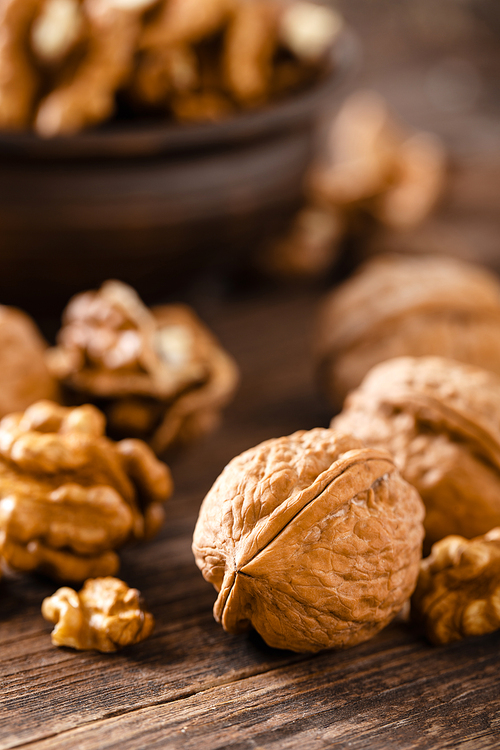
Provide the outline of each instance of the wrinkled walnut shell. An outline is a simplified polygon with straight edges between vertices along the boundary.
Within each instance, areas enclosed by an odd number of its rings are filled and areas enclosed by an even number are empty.
[[[357,439],[329,430],[317,429],[262,443],[232,460],[220,475],[202,504],[192,543],[196,562],[206,579],[219,591],[213,614],[228,632],[240,632],[252,625],[269,645],[301,652],[352,646],[369,638],[387,624],[409,597],[416,582],[421,554],[423,506],[417,492],[401,478],[389,453],[362,447]]]
[[[366,377],[359,389],[349,395],[343,412],[332,421],[332,427],[354,434],[368,445],[389,450],[405,479],[417,488],[426,506],[426,546],[450,534],[458,534],[470,538],[484,533],[500,523],[500,378],[495,374],[450,360],[436,357],[405,358],[390,360],[375,367]]]
[[[158,461],[148,446],[138,440],[125,440],[115,444],[104,436],[104,416],[91,404],[70,410],[48,401],[41,401],[31,406],[26,412],[9,415],[0,422],[0,555],[12,568],[23,571],[39,570],[59,580],[82,581],[91,576],[115,574],[120,562],[115,550],[129,540],[149,538],[157,532],[164,519],[163,504],[173,489],[168,467]]]
[[[70,401],[94,401],[105,411],[110,431],[117,436],[134,436],[147,440],[155,452],[160,454],[173,444],[187,442],[212,429],[218,420],[220,411],[233,395],[238,379],[237,366],[188,306],[167,305],[148,310],[130,287],[120,282],[108,281],[99,291],[80,294],[71,300],[63,315],[63,326],[58,336],[59,346],[48,352],[47,361],[52,373],[60,380]]]
[[[414,618],[422,624],[427,635],[432,642],[439,645],[453,642],[469,636],[476,636],[492,632],[500,628],[500,528],[495,528],[483,536],[470,541],[458,536],[449,536],[436,543],[432,548],[431,556],[423,560],[416,589],[412,599],[412,613]]]
[[[320,377],[329,400],[338,408],[348,392],[358,386],[365,375],[376,364],[395,357],[435,355],[446,357],[488,369],[500,374],[500,285],[496,277],[485,269],[446,256],[427,256],[413,257],[392,255],[378,257],[362,266],[357,273],[329,295],[321,308],[316,334],[316,356]]]
[[[70,647],[80,650],[95,650],[105,653],[114,652],[126,646],[138,643],[149,637],[154,628],[154,618],[144,607],[140,593],[137,589],[132,589],[119,579],[108,577],[87,580],[79,593],[68,587],[60,588],[53,596],[44,599],[42,606],[42,614],[45,619],[55,624],[51,637],[53,645]]]

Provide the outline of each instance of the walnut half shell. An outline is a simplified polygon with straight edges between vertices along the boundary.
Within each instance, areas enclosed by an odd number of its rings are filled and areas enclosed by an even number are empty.
[[[219,592],[213,614],[228,632],[240,632],[252,625],[269,645],[301,652],[354,645],[372,636],[389,622],[409,597],[415,585],[421,553],[423,506],[416,490],[402,479],[388,453],[363,447],[357,439],[325,429],[313,429],[263,443],[233,459],[224,470],[204,500],[194,534],[193,549],[196,561],[204,576]]]

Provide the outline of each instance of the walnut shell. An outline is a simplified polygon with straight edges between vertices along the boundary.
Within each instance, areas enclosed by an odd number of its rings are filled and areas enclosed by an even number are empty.
[[[388,453],[366,448],[354,438],[325,429],[313,429],[263,443],[233,459],[220,475],[202,504],[193,539],[193,553],[205,579],[219,591],[213,614],[227,632],[240,632],[252,625],[270,646],[298,651],[317,651],[323,648],[352,646],[374,635],[393,618],[414,589],[421,554],[423,506],[416,490],[402,479]]]
[[[348,392],[358,386],[368,371],[378,363],[395,357],[435,355],[447,357],[500,373],[500,285],[496,277],[485,269],[445,256],[427,256],[413,257],[392,255],[378,257],[364,264],[356,275],[334,290],[325,301],[320,312],[316,333],[316,355],[320,377],[326,394],[335,407],[339,407]]]
[[[53,596],[45,598],[42,604],[42,616],[56,625],[50,637],[54,646],[67,646],[80,650],[95,650],[105,653],[114,652],[126,646],[138,643],[148,638],[154,628],[154,618],[145,608],[139,591],[128,587],[122,580],[110,577],[87,580],[79,593],[66,586],[55,592]]]
[[[418,583],[412,599],[412,616],[422,624],[429,639],[436,644],[445,644],[470,636],[476,636],[492,632],[500,628],[500,528],[495,528],[483,536],[470,541],[458,536],[448,536],[434,545],[430,556],[422,561]]]
[[[118,437],[133,436],[146,440],[159,455],[175,443],[185,443],[212,429],[217,423],[221,410],[232,397],[238,381],[238,372],[235,363],[191,310],[184,305],[167,305],[148,310],[131,287],[116,281],[107,281],[99,291],[80,294],[71,300],[63,314],[63,326],[58,335],[58,346],[47,353],[47,361],[52,372],[62,383],[69,402],[90,401],[96,403],[106,414],[111,433]]]
[[[47,346],[32,319],[22,311],[10,307],[0,306],[0,418],[14,411],[23,410],[39,399],[56,399],[58,395],[58,385],[49,372],[44,357]]]
[[[493,373],[454,361],[436,357],[406,358],[390,360],[375,367],[367,376],[360,387],[349,395],[342,413],[332,420],[332,427],[354,434],[368,445],[389,450],[405,479],[417,488],[426,506],[426,547],[449,534],[457,534],[469,538],[482,534],[500,523],[500,378]]]
[[[115,443],[103,436],[105,423],[103,415],[91,404],[70,410],[46,400],[33,405],[23,413],[9,415],[0,421],[0,555],[12,568],[22,571],[39,570],[59,580],[81,581],[93,576],[115,574],[120,564],[115,550],[128,540],[149,538],[157,532],[164,519],[163,504],[173,490],[169,471],[143,442],[131,439]]]

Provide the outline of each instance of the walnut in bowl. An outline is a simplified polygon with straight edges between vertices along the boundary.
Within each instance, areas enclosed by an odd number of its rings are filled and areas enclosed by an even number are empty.
[[[483,534],[500,523],[500,377],[496,374],[451,360],[437,357],[401,357],[380,364],[371,370],[359,388],[350,394],[343,410],[331,423],[335,429],[350,432],[368,445],[389,450],[405,479],[417,488],[426,506],[426,547],[447,535],[456,534],[469,538]]]
[[[150,538],[158,531],[164,519],[163,504],[171,494],[172,484],[168,468],[156,458],[146,444],[132,439],[115,443],[104,437],[105,418],[94,406],[88,405],[72,409],[41,400],[22,413],[15,413],[3,418],[0,424],[0,555],[10,567],[22,571],[40,571],[60,580],[82,581],[91,576],[112,575],[119,569],[119,559],[115,550],[129,540]]]
[[[352,646],[376,634],[399,611],[415,587],[421,553],[423,506],[416,490],[401,478],[389,453],[364,447],[357,439],[328,429],[313,429],[263,443],[233,459],[222,472],[202,504],[193,539],[193,550],[198,567],[219,593],[213,614],[228,632],[241,632],[252,625],[270,646],[301,652]]]
[[[439,355],[468,363],[500,373],[500,284],[496,276],[485,269],[446,256],[423,256],[415,257],[391,255],[378,257],[362,266],[357,274],[333,291],[325,301],[320,312],[316,334],[316,352],[319,374],[326,393],[332,403],[338,408],[349,391],[358,386],[368,371],[379,362],[399,356]]]
[[[70,401],[94,401],[105,411],[111,432],[123,436],[134,436],[147,439],[155,452],[160,454],[173,444],[187,442],[212,429],[217,422],[221,409],[232,397],[238,378],[237,366],[208,330],[188,307],[177,305],[160,306],[151,310],[145,307],[132,288],[120,282],[108,281],[99,291],[80,294],[71,300],[63,315],[63,326],[58,336],[58,347],[48,352],[48,364],[53,375],[59,379]]]

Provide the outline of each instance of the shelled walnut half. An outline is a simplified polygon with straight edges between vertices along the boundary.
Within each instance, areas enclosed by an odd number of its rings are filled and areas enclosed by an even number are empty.
[[[202,504],[193,539],[193,550],[198,568],[219,593],[213,614],[228,632],[238,633],[253,626],[270,646],[301,652],[352,646],[373,636],[395,616],[414,590],[421,556],[423,506],[416,490],[401,478],[389,453],[363,447],[358,439],[329,430],[313,429],[263,443],[233,459],[222,472]]]
[[[94,401],[106,412],[110,431],[118,436],[134,436],[146,439],[156,453],[160,454],[173,444],[188,442],[213,428],[219,419],[220,411],[231,398],[237,385],[238,373],[236,365],[208,330],[188,307],[180,305],[166,305],[148,310],[131,287],[116,281],[107,281],[99,291],[80,294],[71,300],[63,315],[63,326],[58,336],[58,346],[48,352],[47,362],[53,375],[60,380],[70,401]]]
[[[145,608],[139,591],[128,587],[123,581],[112,577],[88,579],[79,593],[68,587],[61,588],[52,596],[44,599],[42,606],[42,616],[56,625],[52,633],[52,644],[58,646],[66,646],[81,650],[95,650],[105,653],[114,652],[124,647],[141,642],[150,636],[154,628],[154,618]]]
[[[158,461],[148,446],[138,440],[126,440],[116,443],[104,437],[105,418],[95,407],[88,405],[72,409],[42,400],[23,412],[9,415],[0,422],[0,555],[10,567],[22,571],[41,571],[59,580],[82,581],[91,576],[115,574],[120,562],[115,550],[129,540],[149,538],[157,532],[164,519],[163,504],[172,492],[172,484],[168,468]]]
[[[481,635],[500,629],[500,528],[496,527],[483,536],[470,540],[457,536],[446,537],[434,545],[430,556],[422,561],[418,583],[412,599],[412,611],[414,618],[422,624],[429,639],[439,645],[459,640],[465,637]]]
[[[348,396],[343,412],[332,421],[332,428],[352,433],[367,445],[390,450],[404,478],[417,488],[426,506],[426,547],[451,533],[470,538],[479,535],[500,524],[500,377],[491,372],[439,357],[401,357],[380,364],[369,373],[359,388]]]
[[[321,306],[315,333],[315,354],[320,380],[329,399],[334,406],[339,407],[347,393],[358,386],[368,371],[379,362],[399,356],[439,355],[488,369],[500,374],[500,284],[498,278],[486,269],[445,256],[424,256],[416,257],[388,255],[378,257],[362,266],[356,274],[330,293]]]

